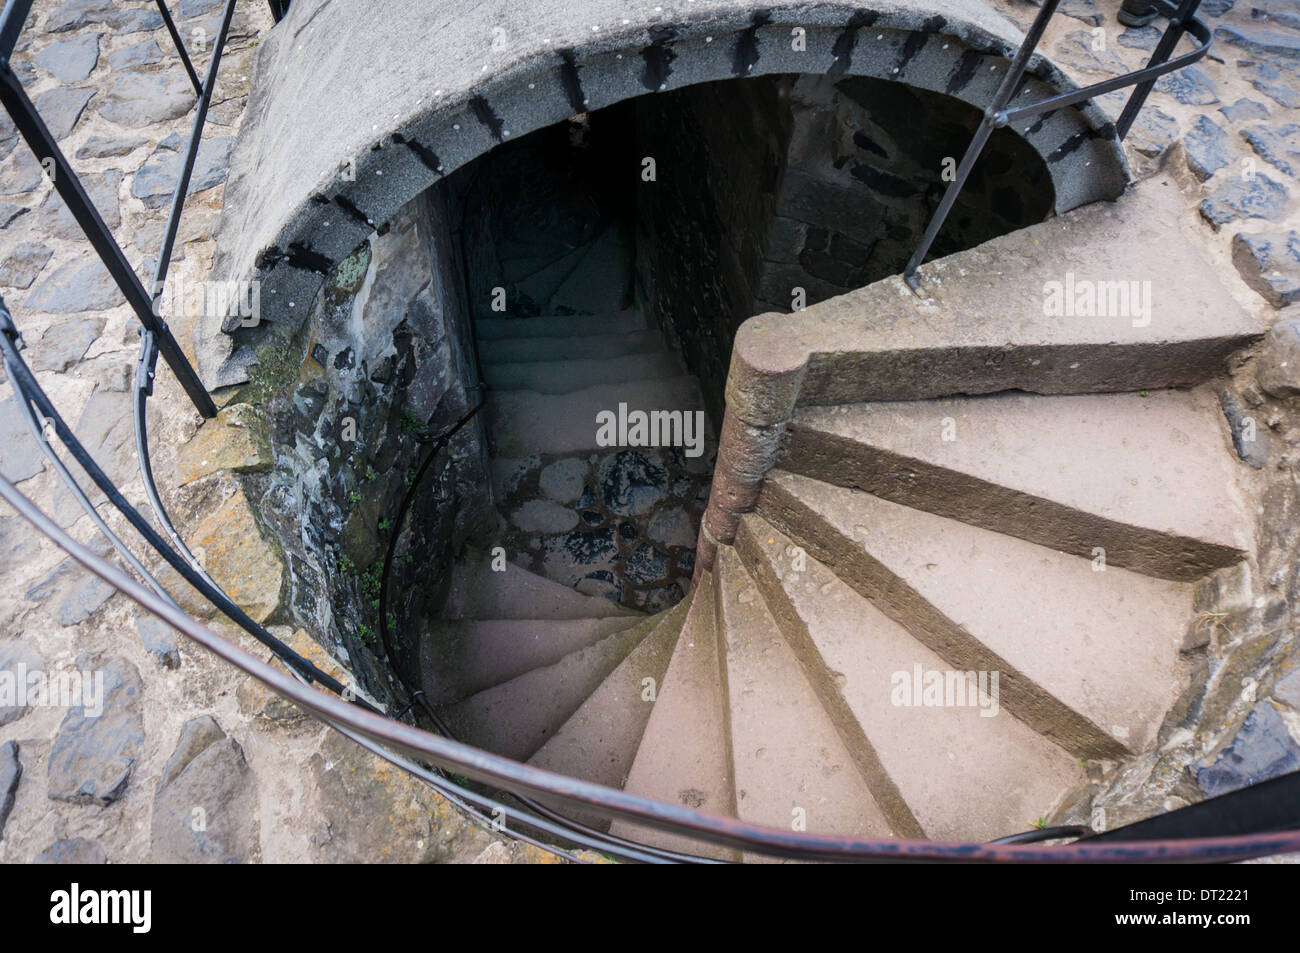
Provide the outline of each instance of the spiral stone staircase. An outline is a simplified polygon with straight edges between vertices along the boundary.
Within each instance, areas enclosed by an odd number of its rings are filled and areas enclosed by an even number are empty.
[[[1119,759],[1148,747],[1187,675],[1180,647],[1195,613],[1190,582],[1243,559],[1251,545],[1245,490],[1213,383],[1231,352],[1257,339],[1258,331],[1209,271],[1185,234],[1173,188],[1158,178],[1137,186],[1113,206],[1084,209],[936,262],[922,273],[929,298],[916,298],[895,278],[796,314],[753,317],[737,335],[713,491],[701,531],[695,585],[680,605],[652,616],[636,615],[515,566],[493,573],[485,557],[460,564],[447,606],[449,636],[425,657],[426,689],[464,740],[554,771],[762,824],[846,835],[978,840],[1015,833],[1058,808],[1091,759]],[[1150,276],[1150,314],[1044,319],[1044,284],[1061,277],[1064,261],[1077,279]],[[922,688],[955,673],[971,673],[967,699]],[[672,836],[615,823],[613,832],[668,847],[687,846]]]

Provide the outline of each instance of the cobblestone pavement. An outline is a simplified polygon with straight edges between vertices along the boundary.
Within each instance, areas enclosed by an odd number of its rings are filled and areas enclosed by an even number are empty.
[[[403,775],[290,711],[87,575],[10,512],[0,518],[0,671],[88,672],[95,711],[0,698],[0,861],[270,860],[281,861],[378,859],[504,862],[551,857],[498,841]],[[1236,577],[1212,582],[1238,608],[1207,623],[1201,679],[1161,735],[1161,749],[1131,766],[1099,766],[1096,784],[1068,809],[1096,820],[1100,810],[1113,823],[1228,789],[1255,776],[1300,768],[1300,665],[1292,641],[1299,503],[1294,483],[1300,348],[1288,374],[1285,341],[1235,375],[1229,397],[1255,409],[1273,444],[1257,462],[1270,480],[1259,559]],[[1300,237],[1295,230],[1300,155],[1300,19],[1291,0],[1208,0],[1202,5],[1217,34],[1217,58],[1159,83],[1127,146],[1136,174],[1173,170],[1231,282],[1234,268],[1273,308],[1286,308],[1300,293]],[[119,0],[38,0],[14,59],[15,68],[135,268],[150,275],[194,98],[152,4]],[[128,386],[137,346],[136,323],[30,153],[6,119],[0,121],[0,286],[27,344],[26,357],[53,401],[129,500],[144,509],[130,426]],[[156,468],[167,505],[219,565],[224,538],[257,533],[247,499],[197,450],[176,460],[199,421],[165,369],[149,412]],[[208,268],[229,147],[239,122],[257,36],[270,25],[265,3],[240,4],[180,235],[173,276],[197,282]],[[1113,15],[1119,1],[1066,0],[1046,47],[1082,83],[1139,65],[1155,42],[1155,31],[1119,29]],[[83,542],[95,540],[94,527],[58,482],[16,415],[11,387],[0,382],[0,471]],[[217,33],[219,0],[182,0],[176,8],[184,36],[195,45]],[[245,605],[278,597],[279,571],[229,567],[221,581],[242,580]],[[304,633],[281,630],[282,636],[331,665]],[[1035,8],[1009,0],[999,5],[1024,26]],[[210,623],[246,646],[250,641],[216,618]],[[188,349],[188,327],[178,318],[171,323]],[[1277,314],[1277,326],[1296,321],[1294,309]],[[123,521],[101,508],[115,530]],[[196,831],[195,807],[208,819]]]

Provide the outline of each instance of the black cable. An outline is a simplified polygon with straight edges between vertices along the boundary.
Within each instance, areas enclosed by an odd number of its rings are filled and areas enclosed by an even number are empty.
[[[430,705],[423,691],[412,686],[396,661],[387,619],[388,591],[392,565],[397,545],[409,507],[433,461],[454,435],[480,411],[486,402],[484,398],[441,435],[432,441],[432,446],[419,467],[399,506],[387,546],[380,578],[379,621],[382,644],[392,671],[411,699],[407,709],[418,703],[439,733],[455,741],[452,730]],[[640,844],[599,831],[551,809],[527,796],[516,795],[525,806],[539,815],[588,838],[598,838],[620,849],[646,851],[667,862],[709,864],[727,862]],[[484,389],[486,385],[481,383],[472,390]]]

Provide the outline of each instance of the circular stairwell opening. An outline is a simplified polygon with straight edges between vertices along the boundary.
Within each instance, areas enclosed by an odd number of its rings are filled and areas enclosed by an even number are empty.
[[[733,336],[748,316],[769,311],[790,312],[900,272],[980,119],[977,110],[957,99],[898,83],[866,78],[783,74],[706,83],[633,99],[510,139],[435,183],[332,269],[307,318],[292,336],[266,345],[239,399],[260,405],[267,418],[275,469],[248,477],[262,501],[261,516],[285,549],[290,575],[289,616],[325,636],[368,688],[380,696],[404,698],[393,673],[448,703],[538,663],[531,655],[475,675],[476,648],[506,634],[460,623],[539,619],[595,637],[604,630],[589,619],[659,613],[673,608],[690,589],[701,514],[707,502]],[[934,247],[948,254],[1049,216],[1055,200],[1047,163],[1014,132],[995,134]],[[437,681],[458,664],[469,673],[453,684]]]

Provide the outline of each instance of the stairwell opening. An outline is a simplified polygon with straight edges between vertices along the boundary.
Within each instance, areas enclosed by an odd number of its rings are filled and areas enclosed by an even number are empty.
[[[976,109],[957,99],[896,82],[860,77],[782,74],[704,83],[624,101],[509,140],[456,170],[415,199],[334,268],[295,337],[265,351],[242,394],[268,414],[275,471],[249,477],[263,501],[261,517],[283,545],[289,564],[288,616],[322,633],[372,691],[383,694],[394,666],[411,680],[447,651],[440,620],[468,594],[455,583],[457,568],[472,564],[537,577],[621,611],[656,613],[674,606],[689,590],[701,516],[707,503],[733,336],[751,314],[798,309],[900,272],[980,117]],[[1048,217],[1056,200],[1046,161],[1015,133],[996,133],[935,246],[935,255],[955,251]],[[674,413],[663,446],[628,425],[634,411]],[[429,442],[464,418],[481,400],[485,403],[420,475]],[[598,440],[602,414],[613,416],[613,441]],[[380,593],[389,543],[394,543],[385,600]]]
[[[673,605],[689,588],[700,516],[707,501],[713,449],[734,333],[755,312],[794,310],[901,271],[978,121],[978,112],[958,99],[867,77],[776,75],[699,84],[670,93],[635,98],[507,142],[451,175],[444,185],[459,216],[458,239],[479,368],[490,394],[487,424],[494,500],[501,520],[497,542],[515,564],[575,589],[637,610],[659,611]],[[996,134],[935,247],[942,255],[1046,218],[1055,199],[1045,162],[1014,133]],[[622,419],[618,409],[690,413],[705,410],[697,446],[609,447],[594,437],[601,412]]]

